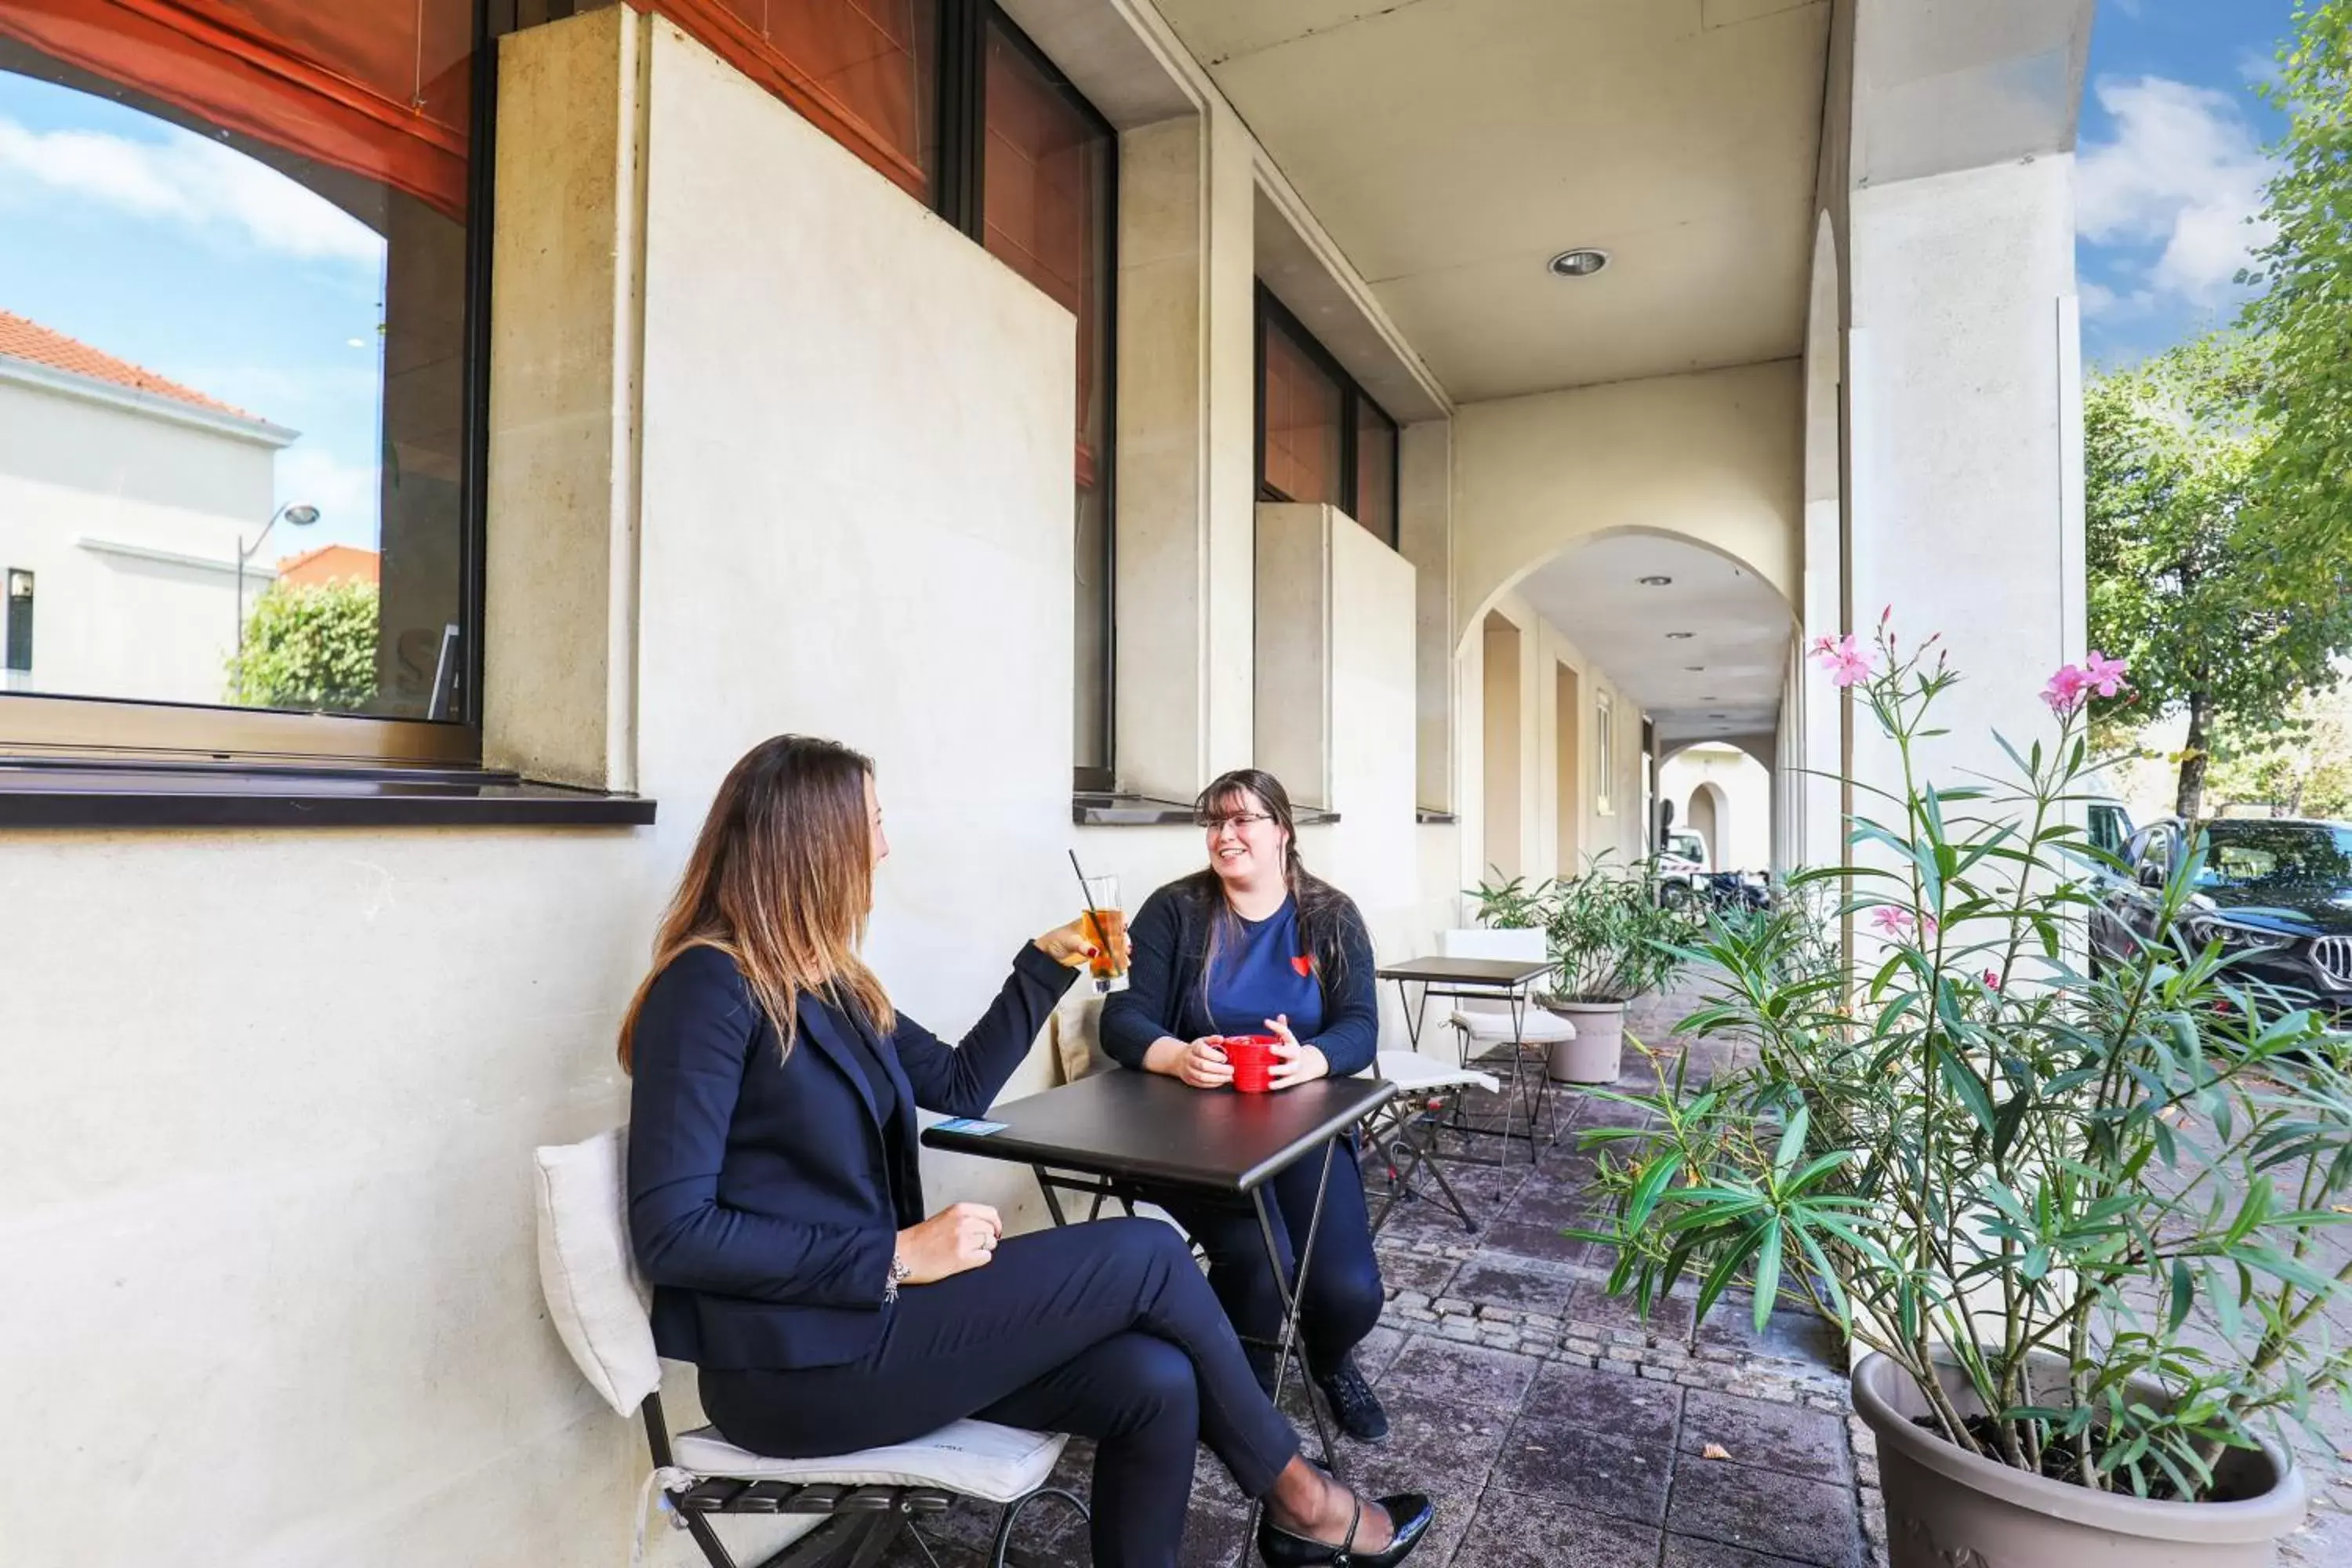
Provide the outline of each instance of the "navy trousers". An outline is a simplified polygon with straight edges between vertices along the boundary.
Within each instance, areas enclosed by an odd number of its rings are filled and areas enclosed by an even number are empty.
[[[1376,1325],[1383,1304],[1383,1289],[1373,1246],[1362,1177],[1351,1140],[1340,1139],[1333,1149],[1328,1183],[1300,1310],[1300,1337],[1310,1367],[1318,1377],[1329,1375]],[[1238,1331],[1256,1341],[1278,1342],[1283,1316],[1281,1299],[1255,1215],[1249,1208],[1211,1205],[1193,1194],[1171,1192],[1152,1194],[1202,1246],[1211,1263],[1209,1280]],[[1307,1237],[1322,1163],[1318,1154],[1298,1160],[1271,1181],[1269,1216],[1283,1258],[1286,1279],[1296,1279],[1296,1250]]]
[[[731,1443],[778,1458],[814,1458],[909,1440],[965,1416],[1097,1439],[1093,1490],[1093,1560],[1101,1568],[1175,1568],[1184,1525],[1198,1443],[1205,1442],[1248,1496],[1264,1496],[1300,1447],[1297,1434],[1259,1389],[1224,1312],[1175,1230],[1153,1219],[1118,1219],[1005,1237],[990,1265],[929,1285],[903,1289],[879,1346],[861,1362],[806,1370],[702,1371],[698,1381],[706,1414]]]

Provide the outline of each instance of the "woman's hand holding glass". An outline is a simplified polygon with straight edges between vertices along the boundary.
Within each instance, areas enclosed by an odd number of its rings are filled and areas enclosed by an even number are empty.
[[[1035,938],[1035,945],[1056,962],[1069,968],[1084,968],[1097,953],[1087,919],[1082,917]],[[1132,941],[1120,932],[1122,970],[1131,957]]]
[[[1268,1089],[1277,1092],[1328,1076],[1330,1070],[1328,1059],[1318,1047],[1299,1043],[1288,1024],[1286,1014],[1265,1022],[1266,1031],[1276,1037],[1276,1043],[1271,1049],[1276,1060],[1268,1078]]]

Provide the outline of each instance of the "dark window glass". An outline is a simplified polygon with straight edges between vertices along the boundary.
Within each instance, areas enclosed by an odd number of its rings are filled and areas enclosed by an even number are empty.
[[[1367,398],[1357,398],[1355,492],[1350,515],[1377,537],[1394,546],[1399,539],[1396,487],[1398,451],[1396,425]]]
[[[36,578],[34,573],[10,567],[5,574],[5,601],[0,607],[0,616],[5,616],[5,669],[10,676],[27,675],[33,668]]]
[[[1112,568],[1110,457],[1112,246],[1116,141],[1109,128],[1007,22],[992,13],[986,29],[982,159],[982,237],[989,251],[1074,313],[1077,375],[1074,437],[1075,756],[1079,769],[1103,774],[1111,767]]]
[[[0,557],[39,574],[54,615],[33,679],[16,689],[36,693],[416,718],[460,715],[467,594],[468,136],[474,20],[472,0],[341,6],[278,0],[186,0],[172,6],[65,6],[0,0],[0,140],[21,150],[0,257]]]
[[[1277,324],[1266,331],[1264,352],[1264,485],[1279,499],[1291,501],[1339,503],[1342,500],[1342,393],[1339,383],[1289,331]]]

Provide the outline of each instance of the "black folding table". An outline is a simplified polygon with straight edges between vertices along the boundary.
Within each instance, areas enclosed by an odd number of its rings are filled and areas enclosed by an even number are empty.
[[[1164,1075],[1118,1068],[994,1108],[985,1121],[1002,1129],[982,1132],[950,1121],[923,1132],[927,1147],[1031,1166],[1056,1224],[1067,1223],[1057,1194],[1073,1191],[1131,1203],[1148,1199],[1154,1189],[1180,1187],[1254,1210],[1282,1300],[1285,1317],[1277,1350],[1276,1397],[1295,1358],[1307,1383],[1297,1329],[1304,1284],[1320,1220],[1337,1139],[1377,1111],[1396,1091],[1384,1080],[1363,1078],[1322,1079],[1274,1094],[1195,1089]],[[1267,1197],[1270,1179],[1319,1150],[1323,1156],[1314,1211],[1304,1240],[1294,1237],[1296,1274],[1286,1279]],[[1339,1452],[1309,1384],[1307,1400],[1323,1446],[1326,1468],[1339,1475]]]

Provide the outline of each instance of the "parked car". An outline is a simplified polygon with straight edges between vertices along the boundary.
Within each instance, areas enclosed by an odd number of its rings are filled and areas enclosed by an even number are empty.
[[[1698,890],[1704,884],[1709,872],[1707,850],[1704,837],[1694,830],[1668,830],[1657,857],[1656,878],[1659,902],[1671,908],[1696,902]]]
[[[2237,977],[2267,984],[2295,1004],[2322,1005],[2332,1013],[2352,1013],[2352,823],[2295,819],[2211,819],[2192,823],[2175,817],[2150,824],[2128,841],[2129,878],[2110,882],[2092,913],[2090,940],[2095,961],[2114,961],[2153,939],[2161,890],[2202,835],[2208,847],[2176,935],[2184,947],[2221,943]]]

